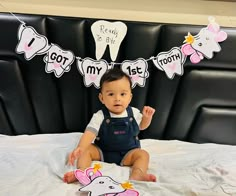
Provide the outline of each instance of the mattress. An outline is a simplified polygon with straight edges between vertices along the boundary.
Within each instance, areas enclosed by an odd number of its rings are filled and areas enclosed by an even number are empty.
[[[145,139],[141,141],[142,148],[148,151],[150,155],[150,160],[149,173],[154,173],[157,177],[157,182],[130,181],[137,192],[143,196],[172,196],[189,195],[213,196],[236,195],[236,146],[215,144],[211,143],[203,144],[192,143],[175,140],[165,140]],[[66,165],[68,153],[76,146],[82,133],[65,133],[63,134],[50,134],[28,135],[12,136],[0,135],[0,196],[37,196],[41,195],[46,196],[69,196],[88,195],[89,193],[80,192],[79,189],[84,186],[78,182],[70,184],[64,183],[62,179],[65,172],[77,169],[71,166]],[[99,163],[101,166],[100,172],[104,175],[110,177],[117,182],[121,183],[127,181],[129,176],[130,168],[117,166],[118,165],[99,162],[93,162],[93,164]]]

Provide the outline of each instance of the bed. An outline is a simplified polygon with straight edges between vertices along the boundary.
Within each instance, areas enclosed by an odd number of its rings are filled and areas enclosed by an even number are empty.
[[[236,146],[213,144],[214,143],[199,144],[174,140],[163,140],[145,139],[141,141],[141,146],[151,154],[149,171],[157,175],[158,182],[144,182],[132,181],[133,187],[141,195],[147,196],[156,195],[198,195],[211,196],[236,195]],[[76,145],[82,133],[64,133],[62,134],[47,134],[12,136],[0,135],[1,185],[0,195],[40,195],[49,196],[53,195],[66,196],[87,195],[82,193],[78,190],[83,186],[79,183],[67,184],[62,181],[64,172],[77,169],[71,166],[66,166],[66,158],[68,154]],[[100,170],[103,175],[111,177],[118,182],[122,182],[127,181],[129,173],[129,167],[121,167],[114,164],[101,163],[102,167]]]
[[[67,171],[77,169],[66,165],[66,159],[69,153],[76,145],[93,113],[99,109],[101,105],[97,97],[99,90],[95,83],[87,83],[83,74],[78,66],[80,61],[89,62],[96,58],[96,47],[90,27],[99,19],[42,15],[22,14],[11,15],[6,13],[0,13],[0,25],[3,27],[0,32],[0,164],[1,177],[0,182],[0,195],[4,196],[29,195],[49,195],[65,196],[89,195],[78,190],[84,186],[79,183],[66,184],[62,180],[63,174]],[[139,134],[142,147],[150,153],[150,163],[149,172],[156,174],[158,182],[142,182],[132,181],[133,187],[140,195],[149,196],[157,195],[170,196],[194,195],[211,196],[236,195],[236,90],[236,57],[234,53],[236,46],[236,29],[232,27],[220,27],[227,35],[227,39],[220,43],[220,51],[214,53],[212,58],[204,58],[194,64],[188,56],[182,61],[183,67],[181,74],[169,75],[163,71],[162,67],[156,67],[153,58],[159,54],[181,46],[187,34],[197,35],[206,25],[194,25],[125,21],[121,21],[127,25],[127,32],[121,44],[115,60],[116,64],[133,60],[146,61],[148,76],[143,84],[137,83],[133,90],[133,99],[131,104],[141,110],[144,105],[149,105],[155,108],[156,112],[149,128]],[[44,41],[67,51],[68,55],[74,54],[74,60],[59,73],[49,69],[48,64],[49,53],[44,53],[40,50],[28,56],[19,49],[22,33],[26,27],[38,35],[43,35]],[[120,183],[128,180],[129,168],[101,162],[92,162],[101,164],[101,173]],[[114,62],[114,56],[110,55],[108,46],[102,56],[103,62]],[[59,61],[61,57],[54,57]],[[20,21],[24,21],[23,27]]]

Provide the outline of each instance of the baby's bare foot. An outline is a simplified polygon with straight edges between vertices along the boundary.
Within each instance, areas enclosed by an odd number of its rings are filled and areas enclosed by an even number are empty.
[[[69,172],[68,172],[64,174],[63,181],[67,183],[72,183],[77,181],[77,178],[75,176],[73,171]]]
[[[155,176],[152,174],[146,174],[142,175],[133,175],[130,177],[130,181],[131,180],[143,181],[156,182],[156,176]]]
[[[152,174],[147,174],[147,173],[145,174],[142,169],[138,168],[134,168],[136,169],[132,169],[132,174],[131,172],[130,180],[144,181],[155,182],[157,181],[156,176]]]
[[[147,174],[145,175],[144,176],[144,181],[149,181],[154,182],[158,181],[156,179],[156,176],[152,174]]]

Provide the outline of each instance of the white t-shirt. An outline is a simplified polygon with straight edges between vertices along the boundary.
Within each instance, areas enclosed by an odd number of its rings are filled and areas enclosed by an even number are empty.
[[[102,110],[97,111],[99,112],[94,113],[88,125],[87,124],[86,130],[89,130],[95,133],[96,137],[97,136],[101,125],[104,119],[104,116]],[[138,125],[139,125],[142,119],[142,113],[140,113],[139,109],[132,107],[131,108],[133,112],[133,116],[135,119]],[[113,118],[118,118],[127,117],[128,115],[127,111],[126,109],[123,113],[118,115],[110,112],[110,116]]]

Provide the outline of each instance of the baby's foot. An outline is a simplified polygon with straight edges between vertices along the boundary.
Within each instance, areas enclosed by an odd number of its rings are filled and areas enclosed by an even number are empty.
[[[140,168],[133,168],[132,171],[132,175],[131,173],[130,180],[145,181],[154,182],[158,181],[157,180],[155,175],[151,174],[144,173],[142,169]]]
[[[131,180],[143,181],[156,182],[156,176],[155,176],[152,174],[146,174],[142,175],[133,175],[130,177],[130,181]]]
[[[144,177],[143,180],[145,181],[156,182],[157,180],[156,181],[156,176],[152,174],[147,174],[142,177]]]
[[[75,176],[73,171],[69,172],[68,172],[64,174],[63,181],[66,183],[72,183],[77,181],[77,178]]]

